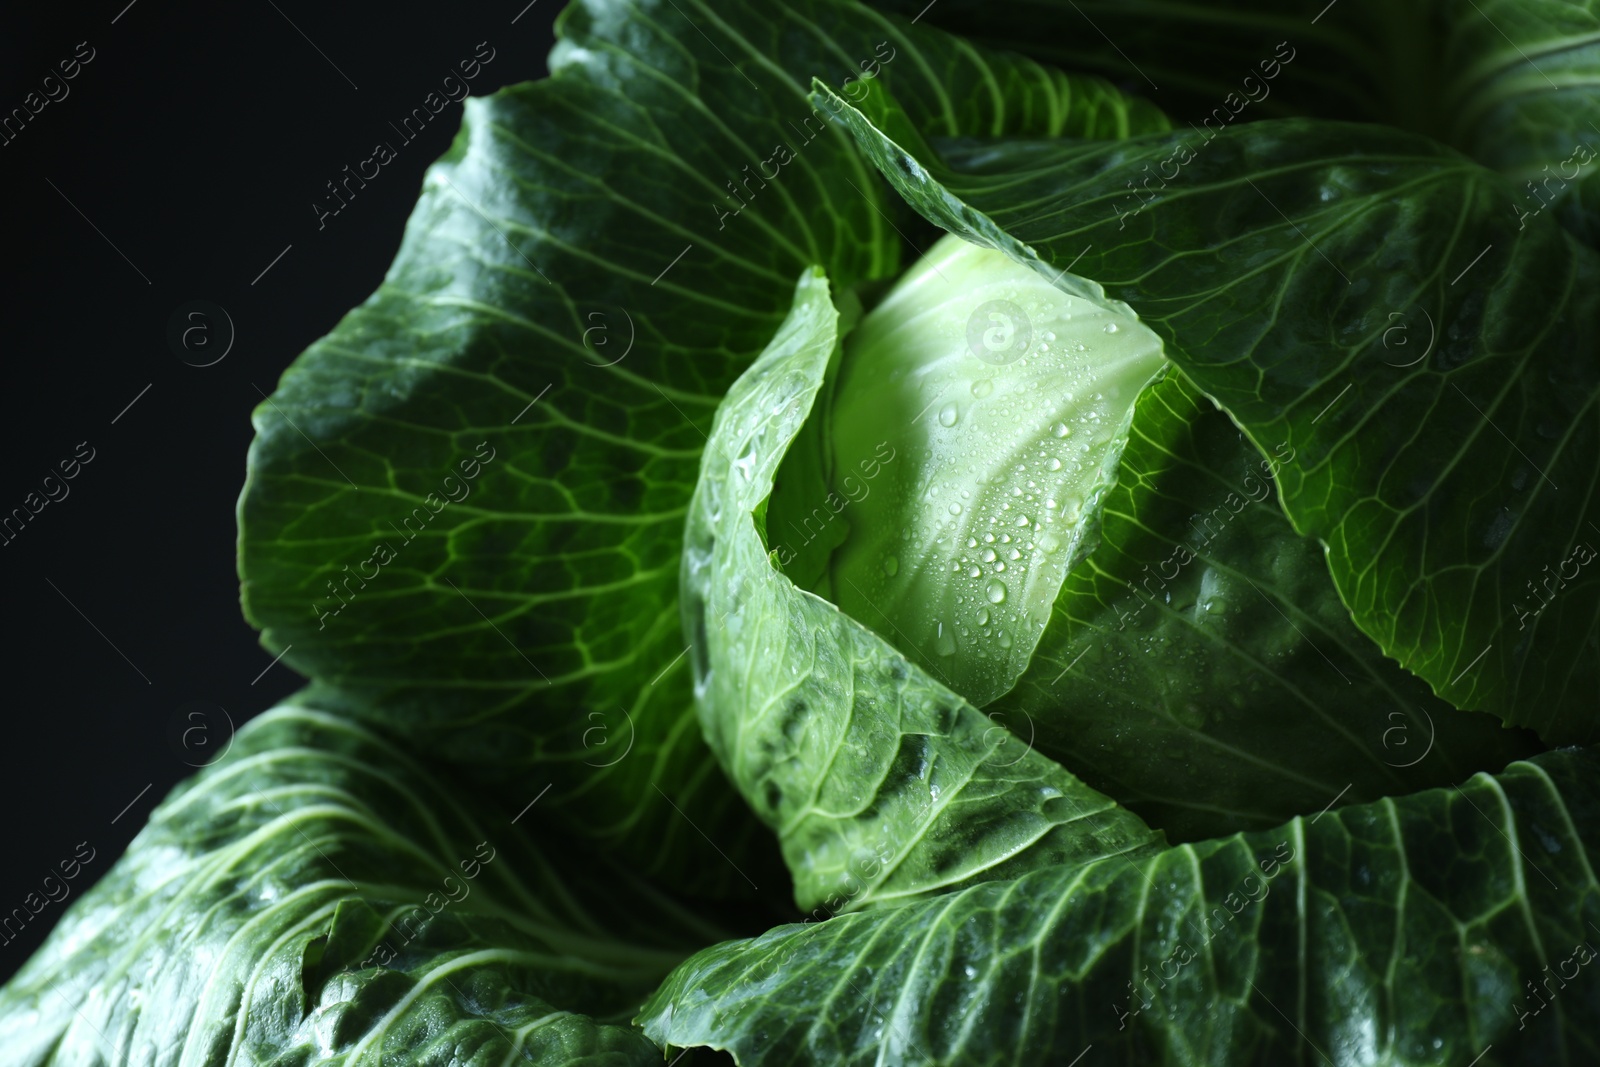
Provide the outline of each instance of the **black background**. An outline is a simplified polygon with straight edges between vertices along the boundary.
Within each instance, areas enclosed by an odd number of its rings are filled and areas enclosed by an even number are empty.
[[[494,57],[469,84],[474,95],[543,76],[560,0],[454,7],[412,3],[307,4],[304,0],[248,0],[237,6],[118,0],[103,4],[15,5],[0,18],[0,114],[9,114],[86,41],[94,57],[0,152],[5,275],[0,339],[5,374],[0,515],[9,514],[85,441],[95,458],[0,551],[5,609],[0,798],[7,834],[0,864],[0,915],[8,914],[83,842],[96,851],[65,902],[49,904],[15,940],[0,946],[0,981],[22,964],[70,903],[111,866],[176,781],[223,750],[231,730],[303,683],[262,649],[240,613],[234,559],[236,501],[244,480],[251,412],[297,354],[376,288],[396,250],[427,165],[447,148],[459,125],[461,105],[451,103],[416,140],[402,144],[390,129],[485,42]],[[194,299],[218,304],[232,321],[236,339],[223,360],[203,369],[184,363],[168,344],[169,319]],[[354,167],[385,140],[399,155],[320,230],[312,204],[347,164]],[[226,323],[203,318],[191,341],[225,342]]]

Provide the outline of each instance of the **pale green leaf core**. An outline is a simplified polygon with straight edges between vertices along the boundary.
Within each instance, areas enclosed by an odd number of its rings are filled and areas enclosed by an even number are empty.
[[[1113,481],[1136,397],[1164,365],[1160,340],[1123,304],[1071,295],[999,251],[947,235],[919,261],[847,339],[834,398],[831,439],[835,489],[848,499],[848,534],[832,560],[832,592],[840,608],[875,630],[978,706],[1009,691],[1028,664],[1068,570],[1092,547],[1098,501]],[[874,481],[863,479],[861,460],[882,459],[885,440],[894,452]]]

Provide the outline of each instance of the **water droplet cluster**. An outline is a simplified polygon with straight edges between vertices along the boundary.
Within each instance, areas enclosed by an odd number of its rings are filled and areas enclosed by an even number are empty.
[[[950,237],[939,242],[847,339],[832,415],[833,466],[844,471],[886,437],[899,455],[853,515],[850,536],[835,555],[833,592],[842,608],[933,669],[937,676],[980,705],[1006,692],[1025,668],[1084,534],[1089,513],[1106,486],[1133,401],[1162,363],[1159,339],[1122,308],[1062,292],[1046,278],[998,253]],[[1001,364],[972,354],[968,321],[975,309],[998,307],[1026,317],[1026,328],[1007,322],[1008,337],[1028,337],[1026,350]]]

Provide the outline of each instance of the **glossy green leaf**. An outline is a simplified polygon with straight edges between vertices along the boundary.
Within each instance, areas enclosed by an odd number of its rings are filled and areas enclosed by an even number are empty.
[[[1030,668],[1013,691],[986,709],[1036,746],[1181,841],[1276,825],[1294,815],[1460,781],[1540,750],[1529,734],[1505,729],[1490,717],[1456,710],[1388,658],[1353,625],[1334,588],[1321,547],[1295,533],[1277,504],[1274,472],[1295,457],[1281,442],[1262,455],[1228,418],[1179,373],[1172,373],[1141,396],[1115,486],[1104,500],[1096,551],[1068,577]]]
[[[1013,50],[1069,70],[1097,73],[1160,103],[1180,128],[1189,125],[1206,132],[1262,119],[1298,115],[1372,122],[1425,134],[1506,175],[1519,189],[1505,209],[1524,218],[1548,211],[1591,246],[1600,238],[1600,122],[1600,6],[1589,0],[1429,0],[1413,3],[1353,0],[1289,7],[1271,0],[1022,0],[998,6],[978,0],[944,0],[929,9],[919,0],[878,0],[877,7],[910,15],[984,43]]]
[[[1139,859],[1111,858],[1085,867],[1048,869],[897,907],[775,929],[760,937],[707,948],[678,968],[639,1016],[648,1035],[664,1045],[729,1049],[742,1067],[814,1064],[1030,1064],[1287,1065],[1427,1067],[1591,1063],[1600,1057],[1600,881],[1600,754],[1566,749],[1467,784],[1349,808],[1272,830],[1180,847]]]
[[[801,908],[827,913],[911,897],[1052,864],[1079,864],[1108,855],[1141,854],[1160,847],[1159,835],[1023,743],[836,606],[797,588],[779,571],[753,516],[772,491],[774,473],[811,409],[839,337],[825,276],[813,270],[800,278],[792,313],[761,358],[733,385],[718,414],[687,525],[682,597],[704,729],[713,750],[756,813],[779,834]]]
[[[1595,120],[1600,98],[1600,5],[1588,0],[1479,0],[1464,2],[1440,4],[1429,39],[1438,53],[1437,68],[1442,91],[1417,95],[1437,99],[1442,127],[1436,136],[1507,176],[1519,189],[1510,211],[1523,223],[1547,212],[1593,247],[1600,238],[1600,214],[1594,203],[1600,188],[1600,127]]]
[[[1098,74],[1161,105],[1178,126],[1200,122],[1216,108],[1224,109],[1213,124],[1308,114],[1384,121],[1405,126],[1410,111],[1428,108],[1438,93],[1427,81],[1430,50],[1425,34],[1432,2],[1399,5],[1357,0],[1339,0],[1327,17],[1273,0],[1018,0],[999,6],[980,0],[941,0],[922,14],[922,21],[990,46],[1015,51],[1060,68]],[[875,7],[912,17],[924,8],[916,0],[872,0]]]
[[[1506,180],[1422,139],[1383,128],[1288,120],[1248,124],[1212,137],[1161,134],[1114,145],[1059,142],[947,143],[941,160],[925,145],[896,145],[853,107],[845,117],[885,176],[931,220],[1053,275],[1068,264],[1126,302],[1164,339],[1167,354],[1201,390],[1222,406],[1264,455],[1283,445],[1296,457],[1277,471],[1280,502],[1298,533],[1324,542],[1333,581],[1358,627],[1453,706],[1490,712],[1555,742],[1600,736],[1600,568],[1592,565],[1600,532],[1600,363],[1596,362],[1600,259],[1545,217],[1519,229],[1504,205],[1512,191]],[[879,92],[868,103],[906,139],[915,135]]]
[[[0,995],[0,1044],[8,1063],[37,1067],[94,1064],[207,1067],[244,1063],[494,1067],[524,1061],[542,1066],[659,1063],[659,1052],[626,1023],[635,1005],[672,965],[716,930],[631,874],[550,837],[542,811],[498,811],[363,728],[311,708],[290,705],[260,716],[239,732],[228,755],[173,792],[110,873],[70,907],[48,940]]]

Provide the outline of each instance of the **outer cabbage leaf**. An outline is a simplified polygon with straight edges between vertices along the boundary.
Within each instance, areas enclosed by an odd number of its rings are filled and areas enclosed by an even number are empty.
[[[1068,575],[1030,667],[1013,691],[987,708],[1050,755],[1179,841],[1268,827],[1335,802],[1356,803],[1458,781],[1542,749],[1528,733],[1506,729],[1490,717],[1456,710],[1386,656],[1354,626],[1332,583],[1321,546],[1295,532],[1277,504],[1274,472],[1294,456],[1276,445],[1264,458],[1229,419],[1180,374],[1174,371],[1141,396],[1117,478],[1099,517],[1100,543],[1086,562]]]
[[[741,853],[756,831],[697,738],[675,599],[682,526],[712,411],[725,388],[765,344],[787,311],[795,275],[815,263],[845,286],[894,273],[905,209],[874,182],[848,137],[807,101],[804,87],[818,74],[852,95],[873,76],[901,86],[930,132],[1110,136],[1166,127],[1158,112],[1091,79],[1073,78],[836,0],[732,3],[591,0],[563,12],[549,79],[467,102],[463,131],[429,175],[400,251],[380,290],[301,356],[261,408],[239,520],[244,607],[270,649],[317,682],[351,695],[351,710],[382,707],[386,724],[438,757],[473,766],[482,781],[514,782],[530,763],[548,766],[558,782],[546,805],[578,828],[708,886],[745,884],[705,841]]]
[[[827,913],[903,899],[1045,865],[1078,864],[1110,855],[1141,854],[1161,848],[1160,835],[1023,743],[835,605],[798,588],[780,572],[764,541],[760,521],[778,467],[812,407],[837,342],[837,319],[823,274],[814,270],[801,276],[792,313],[761,358],[735,383],[717,414],[687,526],[682,601],[702,721],[712,749],[759,817],[777,832],[803,908]]]
[[[1455,0],[1438,5],[1426,38],[1438,52],[1440,90],[1424,95],[1436,99],[1442,128],[1434,135],[1511,178],[1518,188],[1516,200],[1506,209],[1522,219],[1548,212],[1590,246],[1600,242],[1600,125],[1594,121],[1600,110],[1600,5],[1591,0]]]
[[[1419,36],[1431,2],[1386,5],[1365,0],[1339,0],[1327,17],[1316,20],[1318,6],[1290,7],[1277,0],[1022,0],[998,6],[981,0],[941,0],[923,13],[921,20],[985,45],[1012,50],[1063,69],[1093,73],[1159,102],[1176,123],[1200,122],[1214,108],[1232,108],[1240,120],[1313,114],[1405,124],[1408,113],[1427,106],[1438,90],[1427,82],[1428,42]],[[875,8],[913,16],[925,6],[914,0],[873,0]],[[1381,18],[1381,34],[1370,24]]]
[[[1114,145],[1031,141],[946,143],[939,159],[879,91],[868,102],[902,145],[846,104],[846,118],[886,177],[931,220],[1053,274],[1072,261],[1162,336],[1168,358],[1226,411],[1264,456],[1282,444],[1295,455],[1277,471],[1279,500],[1297,532],[1324,543],[1333,582],[1358,627],[1453,706],[1489,712],[1557,743],[1600,737],[1600,571],[1592,545],[1600,538],[1600,336],[1600,257],[1544,217],[1519,228],[1504,206],[1512,191],[1507,181],[1422,138],[1383,128],[1297,120],[1251,123],[1214,136],[1154,135]],[[1128,193],[1165,162],[1177,167],[1176,179]]]
[[[284,705],[242,728],[227,756],[172,792],[112,871],[68,910],[45,943],[0,994],[0,1044],[8,1064],[31,1067],[101,1064],[204,1067],[241,1063],[494,1067],[524,1061],[540,1065],[660,1064],[660,1054],[625,1019],[668,968],[716,931],[629,873],[536,833],[546,813],[499,811],[468,799],[469,791],[422,769],[406,753],[346,720],[304,707]]]
[[[1258,119],[1298,115],[1366,121],[1417,131],[1460,150],[1511,179],[1520,189],[1505,209],[1515,215],[1537,215],[1547,209],[1587,244],[1600,240],[1600,124],[1594,120],[1600,99],[1600,5],[1590,0],[1427,0],[1401,4],[1383,0],[1326,0],[1292,8],[1270,0],[1019,0],[999,7],[979,0],[940,0],[922,20],[993,46],[1012,49],[1068,70],[1098,73],[1160,102],[1177,123],[1217,128]],[[912,15],[924,8],[922,0],[879,0],[876,6]]]
[[[663,1045],[729,1049],[742,1067],[813,1064],[1036,1064],[1285,1065],[1428,1067],[1591,1063],[1600,1058],[1600,881],[1600,753],[1567,749],[1444,789],[1344,809],[1268,831],[1183,846],[1137,860],[1114,858],[1076,869],[1048,869],[897,907],[775,929],[760,937],[707,948],[678,968],[640,1014],[646,1032]]]

